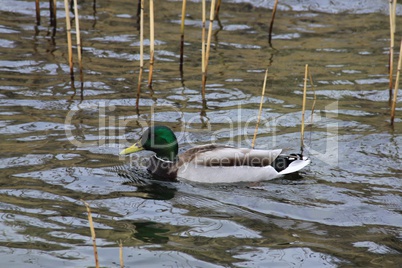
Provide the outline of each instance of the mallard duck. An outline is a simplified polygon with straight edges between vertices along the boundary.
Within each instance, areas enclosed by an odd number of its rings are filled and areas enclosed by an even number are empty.
[[[296,154],[288,155],[281,155],[281,149],[271,150],[262,150],[243,148],[239,148],[223,145],[210,144],[197,146],[186,151],[178,155],[179,147],[175,134],[171,129],[165,126],[153,126],[146,130],[138,142],[120,152],[121,156],[137,152],[143,150],[148,150],[156,153],[148,160],[147,169],[156,179],[170,181],[186,180],[195,182],[208,183],[254,182],[273,179],[281,175],[292,173],[301,169],[309,164],[311,160]]]

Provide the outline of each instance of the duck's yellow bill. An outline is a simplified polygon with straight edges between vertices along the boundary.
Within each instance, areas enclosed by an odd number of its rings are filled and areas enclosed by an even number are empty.
[[[133,145],[123,150],[118,154],[123,155],[125,155],[137,152],[143,150],[144,150],[144,149],[139,142],[138,142]]]

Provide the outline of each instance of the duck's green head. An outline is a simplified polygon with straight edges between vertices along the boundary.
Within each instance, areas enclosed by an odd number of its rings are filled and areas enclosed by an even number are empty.
[[[167,160],[174,161],[178,153],[178,145],[177,140],[175,135],[171,129],[165,126],[154,126],[147,129],[143,134],[140,140],[132,146],[127,148],[120,152],[121,155],[124,155],[132,153],[143,150],[147,150],[155,152],[157,156],[162,159]]]

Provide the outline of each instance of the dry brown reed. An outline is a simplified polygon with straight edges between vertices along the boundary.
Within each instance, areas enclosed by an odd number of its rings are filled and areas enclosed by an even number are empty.
[[[122,240],[119,240],[119,253],[120,267],[123,268],[124,266],[123,251],[123,244]]]
[[[144,56],[143,42],[144,24],[144,0],[141,0],[140,15],[140,67],[138,79],[137,93],[136,106],[137,112],[139,108],[139,102],[141,91],[141,85],[142,77],[144,62],[143,58]]]
[[[205,81],[204,83],[206,69],[205,64],[205,48],[206,50],[205,43],[205,39],[206,21],[206,0],[202,0],[202,53],[201,51],[202,55],[201,54],[202,60],[201,58],[202,64],[201,66],[202,70],[202,87],[204,88],[204,86],[203,85],[207,82]],[[202,94],[204,100],[205,98],[205,94],[204,89],[203,88]]]
[[[186,0],[183,0],[182,5],[181,24],[180,32],[181,36],[180,43],[180,71],[181,75],[183,74],[183,70],[184,54],[184,31],[185,25],[186,7]]]
[[[390,30],[390,39],[389,60],[389,99],[391,100],[392,96],[393,84],[393,66],[394,60],[393,62],[394,54],[394,40],[396,28],[395,19],[396,21],[396,0],[390,0],[389,3],[389,10]]]
[[[397,99],[399,84],[400,74],[402,63],[402,41],[401,39],[400,47],[399,58],[397,68],[397,72],[395,84],[395,88],[393,96],[391,111],[391,126],[395,125],[394,124],[395,112]]]
[[[308,65],[307,63],[305,66],[305,69],[304,83],[303,94],[302,108],[301,125],[301,139],[300,144],[301,150],[301,154],[303,154],[304,146],[304,138],[305,120],[305,115],[306,101],[307,83],[309,70]]]
[[[71,29],[70,14],[68,0],[64,0],[65,9],[66,17],[66,30],[67,34],[68,52],[68,58],[70,70],[70,75],[72,86],[74,82],[74,70],[72,46]]]
[[[74,12],[75,16],[76,34],[77,50],[79,67],[80,71],[80,78],[82,84],[83,82],[83,74],[82,55],[82,49],[80,33],[79,20],[78,9],[77,0],[74,0]]]
[[[208,33],[207,42],[205,53],[205,60],[203,73],[202,84],[202,98],[205,99],[205,90],[207,78],[208,63],[209,59],[210,49],[212,34],[213,24],[214,18],[215,4],[215,0],[212,0],[211,3],[209,25]]]
[[[96,267],[99,268],[99,264],[98,253],[96,243],[96,236],[94,227],[92,217],[91,210],[89,204],[83,200],[80,200],[85,204],[88,215],[88,219],[90,227],[92,242],[93,242],[93,246],[95,262]]]
[[[35,0],[36,17],[36,21],[37,25],[40,25],[41,24],[40,11],[40,5],[39,0]]]
[[[268,69],[266,69],[264,80],[261,97],[260,103],[258,116],[257,119],[256,125],[252,142],[251,146],[254,150],[255,144],[255,142],[257,135],[261,117],[263,104],[265,95],[266,85],[268,74]]]
[[[50,19],[50,22],[51,26],[55,29],[57,26],[57,0],[49,0]]]
[[[215,14],[215,19],[217,19],[218,18],[221,5],[221,0],[218,0],[217,5],[216,3]]]
[[[151,0],[149,2],[150,16],[149,14],[150,20],[150,57],[149,70],[148,83],[148,87],[152,87],[153,76],[154,60],[154,2],[155,1]]]
[[[276,13],[278,2],[278,0],[276,0],[274,4],[273,10],[272,11],[272,15],[271,19],[269,32],[268,39],[270,45],[272,46],[271,39],[272,41],[272,33],[274,21]]]

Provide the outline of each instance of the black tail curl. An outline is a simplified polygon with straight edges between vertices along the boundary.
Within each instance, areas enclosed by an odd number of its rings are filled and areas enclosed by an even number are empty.
[[[279,172],[287,168],[293,161],[298,160],[302,160],[303,158],[304,157],[300,154],[291,154],[287,155],[280,155],[271,163],[271,167],[272,165],[278,173]]]

